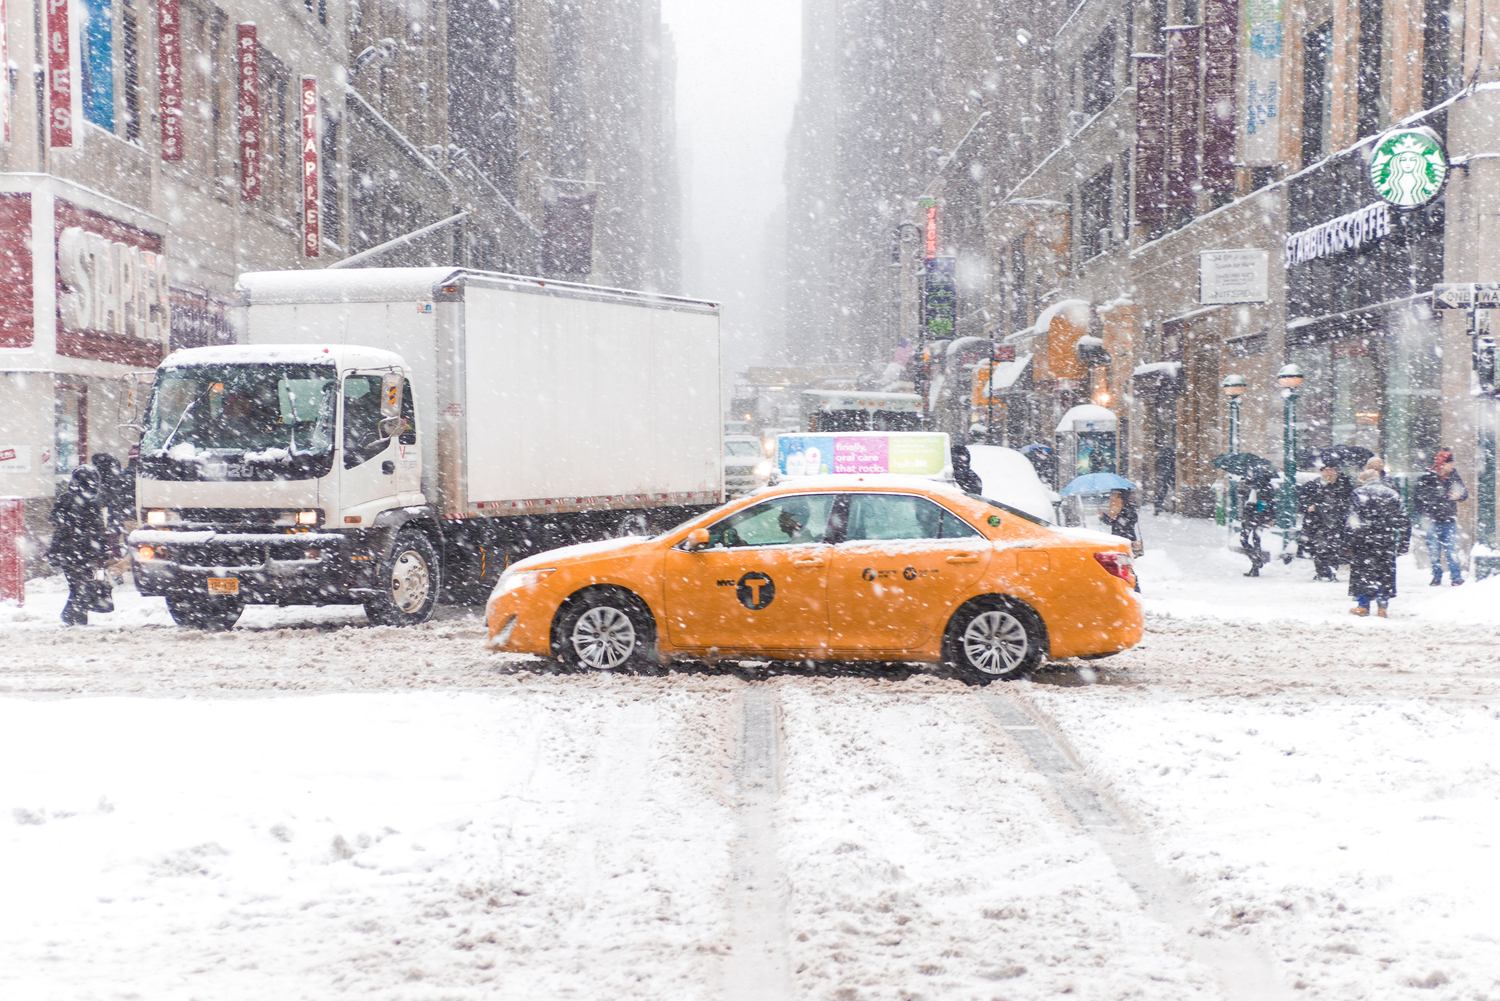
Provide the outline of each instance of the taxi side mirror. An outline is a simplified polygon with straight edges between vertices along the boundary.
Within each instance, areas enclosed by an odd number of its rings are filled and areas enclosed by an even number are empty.
[[[683,547],[685,551],[693,552],[705,549],[710,546],[710,535],[707,529],[699,528],[690,532],[683,542]]]

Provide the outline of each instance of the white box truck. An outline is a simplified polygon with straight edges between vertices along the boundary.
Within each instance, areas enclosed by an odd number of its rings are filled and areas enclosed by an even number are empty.
[[[243,275],[234,315],[241,344],[175,351],[159,365],[141,435],[137,481],[138,530],[130,535],[136,584],[143,594],[164,596],[178,624],[227,629],[247,604],[362,604],[375,623],[408,624],[426,620],[440,597],[480,599],[514,557],[567,543],[641,531],[723,502],[718,307],[712,302],[450,268],[268,272]]]

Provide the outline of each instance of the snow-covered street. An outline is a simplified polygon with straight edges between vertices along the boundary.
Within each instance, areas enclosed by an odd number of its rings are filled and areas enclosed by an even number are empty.
[[[4,999],[154,998],[1005,999],[1500,999],[1500,914],[1494,864],[1500,827],[1500,580],[1434,589],[1408,556],[1390,621],[1351,618],[1342,585],[1312,583],[1310,563],[1274,564],[1256,581],[1213,525],[1147,517],[1141,570],[1149,629],[1139,648],[1105,662],[1060,664],[1027,681],[970,688],[940,670],[681,665],[655,674],[586,675],[483,651],[478,617],[455,610],[418,629],[369,628],[358,610],[251,609],[229,634],[177,630],[159,601],[121,591],[118,610],[87,629],[62,629],[56,582],[34,582],[25,609],[0,608],[0,986]]]

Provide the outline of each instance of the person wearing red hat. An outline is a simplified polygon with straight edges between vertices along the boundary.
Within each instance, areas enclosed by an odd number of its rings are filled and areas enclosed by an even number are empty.
[[[1445,559],[1453,587],[1463,585],[1462,565],[1457,550],[1457,504],[1468,499],[1468,493],[1463,480],[1456,470],[1453,451],[1445,446],[1435,453],[1432,468],[1420,476],[1414,488],[1413,503],[1417,513],[1426,520],[1426,539],[1431,565],[1431,586],[1441,586]]]

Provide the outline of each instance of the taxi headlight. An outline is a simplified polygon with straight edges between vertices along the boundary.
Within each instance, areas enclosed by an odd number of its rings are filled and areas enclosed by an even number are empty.
[[[507,570],[496,584],[495,596],[506,594],[524,587],[533,586],[557,571],[555,567],[529,570]]]

